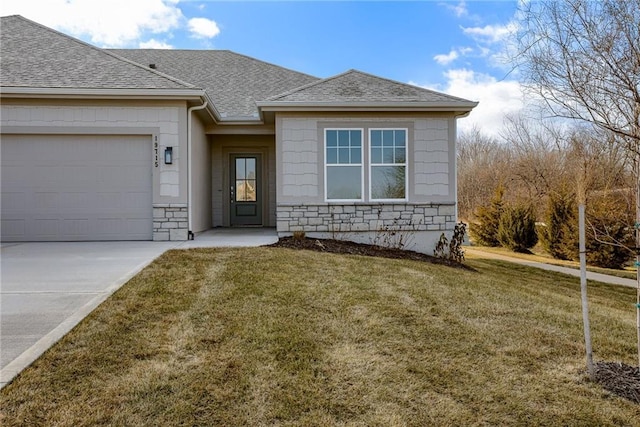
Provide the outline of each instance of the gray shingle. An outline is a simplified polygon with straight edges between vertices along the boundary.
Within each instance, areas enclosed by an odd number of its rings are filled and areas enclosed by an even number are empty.
[[[394,81],[369,74],[356,70],[350,70],[336,76],[321,80],[299,88],[271,97],[267,101],[279,102],[312,103],[347,103],[351,102],[366,103],[429,103],[434,104],[443,103],[470,103],[470,101],[434,91],[407,84]]]
[[[154,72],[115,55],[19,16],[1,17],[0,48],[0,86],[7,87],[97,89],[186,89],[195,87],[177,79]]]
[[[151,49],[117,49],[112,52],[144,65],[155,64],[157,70],[194,84],[204,89],[223,117],[244,117],[256,119],[259,114],[255,102],[269,97],[319,80],[318,78],[271,64],[226,50],[173,50]]]
[[[225,50],[100,49],[19,16],[10,16],[1,18],[0,47],[0,85],[7,87],[90,89],[204,89],[223,119],[242,118],[249,120],[259,119],[256,102],[268,104],[295,103],[311,105],[336,104],[344,105],[357,104],[385,105],[396,103],[407,105],[454,105],[470,109],[476,104],[463,99],[353,70],[322,80],[318,78]],[[156,70],[149,69],[149,64],[155,64]]]

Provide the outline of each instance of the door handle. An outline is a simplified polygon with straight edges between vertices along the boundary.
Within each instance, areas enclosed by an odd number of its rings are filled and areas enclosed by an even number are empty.
[[[230,202],[233,203],[234,203],[235,198],[234,195],[234,186],[231,186],[230,189],[230,200],[231,198]]]

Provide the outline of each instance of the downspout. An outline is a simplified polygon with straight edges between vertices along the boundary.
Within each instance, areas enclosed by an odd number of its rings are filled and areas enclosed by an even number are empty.
[[[188,178],[188,198],[187,202],[188,208],[188,240],[194,240],[194,234],[192,230],[192,175],[191,171],[192,167],[192,112],[194,111],[203,109],[207,107],[208,102],[204,101],[202,105],[190,107],[188,110],[187,132],[188,132],[187,138],[188,148],[187,146],[188,162],[187,170]]]

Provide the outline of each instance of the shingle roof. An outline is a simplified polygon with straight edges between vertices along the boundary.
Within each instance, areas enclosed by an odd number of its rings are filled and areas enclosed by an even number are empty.
[[[453,104],[457,103],[466,104],[472,103],[467,100],[415,86],[379,77],[356,70],[350,70],[342,74],[318,81],[296,89],[274,96],[266,100],[267,102],[298,103],[311,104],[334,103],[341,104],[353,102],[360,103],[409,103],[432,104]]]
[[[43,89],[160,89],[204,90],[223,119],[259,120],[259,107],[267,106],[277,108],[283,105],[323,106],[329,104],[346,108],[360,105],[377,106],[381,108],[400,105],[404,108],[426,107],[435,109],[445,107],[469,111],[477,104],[463,99],[353,70],[327,79],[322,79],[224,50],[101,49],[19,16],[1,17],[0,48],[0,86]]]
[[[190,89],[195,87],[172,77],[157,73],[103,50],[19,16],[1,17],[0,48],[0,85],[4,87],[92,89]]]
[[[172,50],[150,49],[117,49],[112,52],[144,65],[155,64],[158,71],[175,76],[205,89],[223,118],[242,117],[256,119],[258,115],[257,101],[263,100],[275,95],[319,80],[318,78],[271,64],[226,50]]]

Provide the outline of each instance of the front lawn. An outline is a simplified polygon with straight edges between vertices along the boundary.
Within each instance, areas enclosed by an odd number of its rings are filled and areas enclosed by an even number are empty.
[[[498,261],[470,260],[471,271],[423,262],[272,248],[171,250],[140,273],[0,393],[0,425],[74,426],[93,425],[314,426],[551,425],[638,425],[640,406],[608,393],[585,377],[579,286],[575,278]],[[634,289],[590,284],[592,334],[596,360],[635,362]]]

